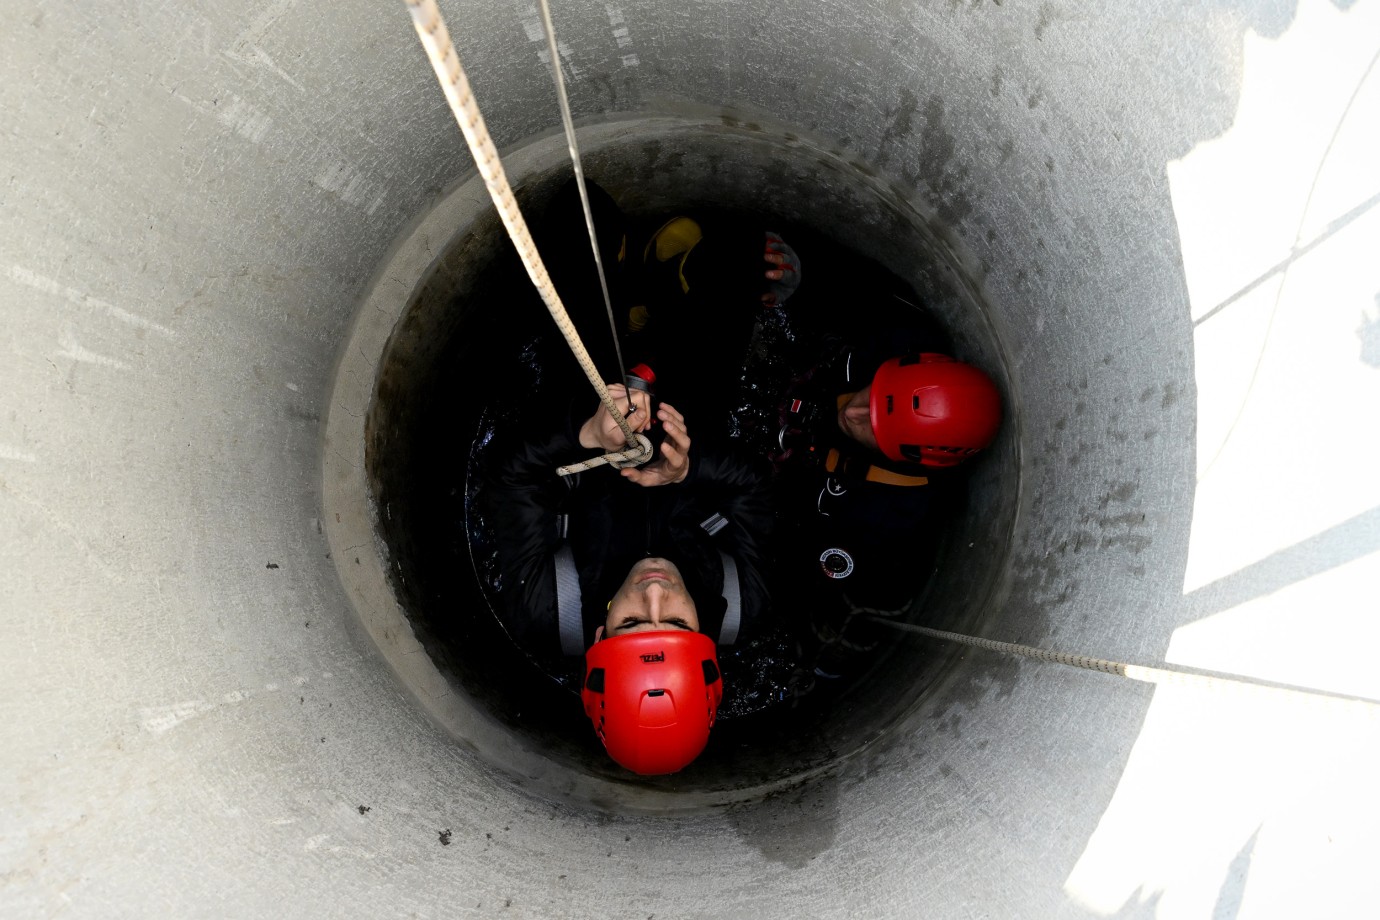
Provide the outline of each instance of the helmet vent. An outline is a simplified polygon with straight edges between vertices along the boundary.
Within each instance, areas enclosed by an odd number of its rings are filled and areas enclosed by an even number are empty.
[[[667,692],[663,689],[655,689],[647,691],[647,696],[652,697],[656,697],[663,696]]]
[[[920,460],[921,451],[943,453],[958,456],[967,456],[974,455],[980,452],[980,448],[964,447],[956,447],[937,445],[901,445],[901,451],[909,459]]]
[[[586,683],[586,688],[595,693],[603,693],[605,684],[605,669],[601,668],[594,668],[589,672]]]
[[[706,685],[711,685],[720,679],[720,674],[715,661],[708,659],[702,660],[702,668]]]

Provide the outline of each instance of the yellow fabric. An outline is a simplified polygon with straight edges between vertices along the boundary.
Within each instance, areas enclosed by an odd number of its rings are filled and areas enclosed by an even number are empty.
[[[928,485],[929,481],[926,476],[915,476],[898,473],[873,465],[869,465],[864,478],[868,481],[900,486],[921,486]],[[831,473],[837,471],[840,465],[841,455],[837,449],[830,449],[825,462],[826,470]]]
[[[649,243],[647,256],[654,246],[656,261],[665,262],[678,255],[685,256],[702,238],[702,230],[694,220],[686,217],[676,217],[664,224],[653,236]]]
[[[678,257],[678,278],[683,293],[689,293],[689,284],[684,274],[684,263],[690,252],[701,240],[703,236],[702,230],[695,220],[685,217],[676,217],[667,222],[654,234],[644,250],[644,262],[654,255],[658,262],[666,262]]]

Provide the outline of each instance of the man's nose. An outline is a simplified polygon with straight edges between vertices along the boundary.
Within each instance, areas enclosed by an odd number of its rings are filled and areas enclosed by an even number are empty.
[[[662,603],[668,592],[667,586],[659,580],[651,580],[646,583],[644,594],[647,600],[649,615],[653,623],[659,623]]]

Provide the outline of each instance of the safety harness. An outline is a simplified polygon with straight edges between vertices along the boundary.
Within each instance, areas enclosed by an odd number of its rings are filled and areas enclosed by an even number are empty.
[[[855,455],[845,455],[837,448],[831,448],[827,453],[824,465],[826,471],[840,476],[898,486],[927,486],[931,480],[926,476],[900,473],[875,464],[868,458]]]

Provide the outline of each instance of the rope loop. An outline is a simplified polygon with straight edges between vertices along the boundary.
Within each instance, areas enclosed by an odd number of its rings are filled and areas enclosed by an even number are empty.
[[[651,441],[643,434],[636,432],[633,436],[633,445],[624,451],[614,452],[578,463],[560,467],[556,470],[559,476],[568,476],[607,464],[617,469],[622,469],[638,466],[649,460],[653,452]]]

